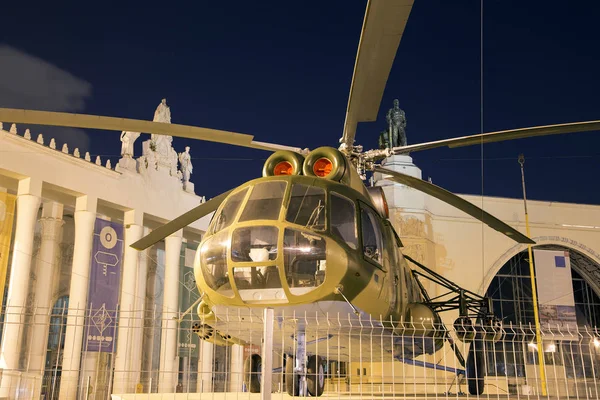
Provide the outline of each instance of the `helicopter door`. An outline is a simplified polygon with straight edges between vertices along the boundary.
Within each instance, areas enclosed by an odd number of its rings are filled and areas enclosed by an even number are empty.
[[[390,297],[390,277],[388,273],[390,264],[390,257],[385,251],[382,231],[381,220],[376,212],[367,205],[360,203],[361,219],[361,232],[363,255],[364,259],[375,266],[376,268],[373,272],[373,276],[371,284],[376,291],[374,294],[379,300],[386,303],[389,308],[392,301]]]
[[[381,230],[378,217],[373,210],[365,206],[361,205],[361,233],[364,258],[376,264],[379,268],[383,269],[383,242]]]

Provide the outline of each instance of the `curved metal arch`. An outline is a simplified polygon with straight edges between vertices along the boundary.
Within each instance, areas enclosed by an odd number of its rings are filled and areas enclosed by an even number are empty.
[[[598,283],[594,283],[594,292],[599,293],[596,289],[600,289],[600,254],[591,248],[570,238],[559,236],[539,236],[531,238],[537,243],[533,248],[549,248],[544,246],[560,246],[568,250],[572,250],[584,256],[589,259],[599,267],[595,278]],[[476,291],[477,294],[484,295],[487,291],[493,279],[504,265],[512,258],[519,253],[527,250],[527,246],[519,243],[507,249],[491,266],[487,271],[479,287]],[[582,273],[578,270],[575,270],[586,278],[592,275],[588,272]],[[587,282],[592,285],[590,281]]]

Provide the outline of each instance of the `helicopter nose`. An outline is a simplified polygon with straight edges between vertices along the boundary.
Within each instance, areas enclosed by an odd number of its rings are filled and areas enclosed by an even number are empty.
[[[271,225],[258,225],[254,223],[247,226],[235,226],[229,231],[222,232],[208,239],[200,250],[200,264],[204,280],[212,290],[226,297],[239,297],[244,302],[250,303],[271,300],[279,302],[288,302],[290,296],[300,296],[312,291],[324,283],[326,271],[326,240],[319,235],[279,223]]]

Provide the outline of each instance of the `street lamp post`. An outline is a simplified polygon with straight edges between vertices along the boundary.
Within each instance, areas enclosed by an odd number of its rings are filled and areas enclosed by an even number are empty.
[[[532,297],[534,313],[536,336],[538,359],[541,383],[542,395],[547,396],[546,380],[544,360],[539,315],[535,271],[533,260],[531,244],[528,244],[528,254],[532,292]],[[530,238],[530,231],[528,213],[526,195],[526,190],[524,172],[524,164],[525,160],[523,154],[519,154],[518,161],[521,168],[523,194],[525,214],[526,234]]]

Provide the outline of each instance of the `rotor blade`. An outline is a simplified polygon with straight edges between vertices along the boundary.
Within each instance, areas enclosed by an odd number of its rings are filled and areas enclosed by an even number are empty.
[[[455,207],[459,209],[485,224],[519,243],[528,244],[535,244],[535,242],[515,229],[480,208],[456,195],[440,187],[426,181],[388,169],[377,166],[375,166],[373,171],[392,176],[384,176],[384,179],[388,179],[408,186],[427,194]]]
[[[393,62],[409,16],[414,0],[369,0],[367,5],[355,63],[344,126],[343,136],[339,142],[349,148],[353,146],[357,123],[376,120],[383,94]]]
[[[196,139],[272,151],[281,150],[287,150],[304,153],[300,148],[254,141],[252,135],[231,132],[206,128],[175,124],[121,118],[68,113],[4,108],[0,108],[0,121],[6,122],[81,128],[137,132],[173,136],[192,139]]]
[[[417,151],[447,146],[451,148],[458,147],[510,140],[539,136],[600,130],[600,121],[586,121],[580,122],[522,128],[502,131],[492,132],[436,141],[398,147],[392,149],[393,154],[400,154]]]
[[[216,210],[229,194],[232,191],[230,190],[215,197],[185,213],[164,225],[154,230],[147,235],[131,245],[132,248],[139,250],[144,250],[177,231]]]

